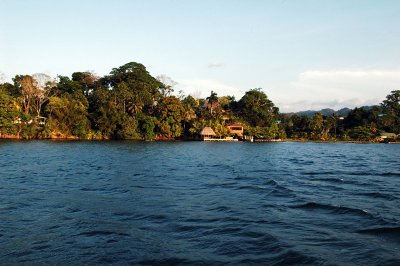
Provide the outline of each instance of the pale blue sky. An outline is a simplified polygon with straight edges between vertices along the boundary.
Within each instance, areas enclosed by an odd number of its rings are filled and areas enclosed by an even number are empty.
[[[207,97],[212,89],[220,95],[235,95],[238,100],[248,89],[261,87],[283,112],[325,107],[337,108],[379,103],[391,90],[400,89],[400,1],[394,0],[274,0],[212,0],[193,1],[185,0],[113,0],[71,0],[67,1],[43,0],[0,0],[0,71],[10,78],[17,74],[47,73],[53,76],[58,74],[70,76],[73,72],[91,70],[100,75],[108,74],[112,68],[133,61],[143,63],[153,76],[165,74],[177,82],[176,91],[181,89],[196,96]]]

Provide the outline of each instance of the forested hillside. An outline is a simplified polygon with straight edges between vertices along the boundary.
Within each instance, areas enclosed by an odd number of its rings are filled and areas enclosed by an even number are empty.
[[[334,113],[328,116],[317,112],[314,116],[293,114],[281,114],[278,109],[262,90],[258,88],[247,91],[241,99],[237,100],[232,96],[219,96],[214,90],[204,99],[196,99],[189,95],[175,96],[172,85],[162,77],[154,78],[141,63],[132,62],[111,70],[109,75],[99,77],[89,72],[74,72],[71,77],[58,76],[55,80],[44,74],[18,75],[13,78],[13,82],[0,84],[0,138],[37,139],[55,138],[82,139],[120,139],[155,140],[196,139],[203,128],[207,126],[211,127],[220,138],[231,135],[225,124],[232,122],[243,123],[246,134],[261,139],[273,139],[282,138],[321,140],[374,140],[380,132],[400,133],[400,90],[394,91],[378,106],[370,108],[356,108],[350,111],[346,118]]]

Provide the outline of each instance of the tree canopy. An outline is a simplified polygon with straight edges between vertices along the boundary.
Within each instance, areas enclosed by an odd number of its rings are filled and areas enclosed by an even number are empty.
[[[226,95],[220,96],[213,89],[208,97],[202,99],[180,93],[177,97],[173,93],[176,82],[164,75],[153,77],[141,63],[131,62],[112,69],[108,75],[100,77],[89,71],[78,71],[73,73],[71,77],[59,76],[54,79],[43,73],[37,73],[30,75],[18,75],[13,78],[13,83],[0,82],[0,137],[35,138],[122,139],[153,140],[166,140],[197,137],[204,127],[212,127],[218,137],[231,136],[227,126],[231,122],[243,124],[246,134],[265,139],[283,138],[321,140],[372,140],[381,132],[400,133],[400,90],[393,90],[379,106],[355,108],[345,118],[334,114],[326,116],[318,112],[312,117],[294,114],[282,114],[261,88],[249,89],[238,102],[233,96]]]

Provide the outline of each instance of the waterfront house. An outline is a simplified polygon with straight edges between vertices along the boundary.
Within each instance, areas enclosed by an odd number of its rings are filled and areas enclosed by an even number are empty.
[[[210,127],[204,127],[200,134],[202,138],[202,140],[207,140],[212,139],[215,135],[216,137],[216,135],[212,128]]]
[[[384,132],[386,133],[379,133],[378,137],[379,141],[385,142],[389,141],[393,141],[397,139],[399,137],[394,133],[388,133]]]
[[[236,135],[239,137],[243,137],[244,128],[242,124],[240,123],[228,123],[226,126],[229,130],[231,134]]]

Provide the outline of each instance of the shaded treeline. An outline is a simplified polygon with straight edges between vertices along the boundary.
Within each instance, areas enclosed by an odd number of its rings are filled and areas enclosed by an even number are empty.
[[[225,124],[232,122],[244,123],[246,134],[265,139],[284,138],[322,140],[342,139],[371,140],[380,132],[392,132],[399,133],[400,115],[400,91],[393,91],[380,106],[364,108],[354,108],[346,118],[335,116],[324,116],[318,112],[315,116],[280,114],[279,110],[261,89],[251,89],[238,101],[232,96],[219,97],[213,90],[208,98],[196,99],[189,95],[173,96],[173,81],[164,76],[156,78],[150,75],[142,64],[131,62],[112,70],[109,75],[100,78],[89,72],[74,72],[71,78],[59,75],[55,81],[45,74],[18,75],[13,78],[13,83],[0,83],[0,138],[12,137],[25,139],[44,138],[112,139],[163,140],[196,138],[205,125],[212,127],[217,135],[223,137],[231,135]]]

